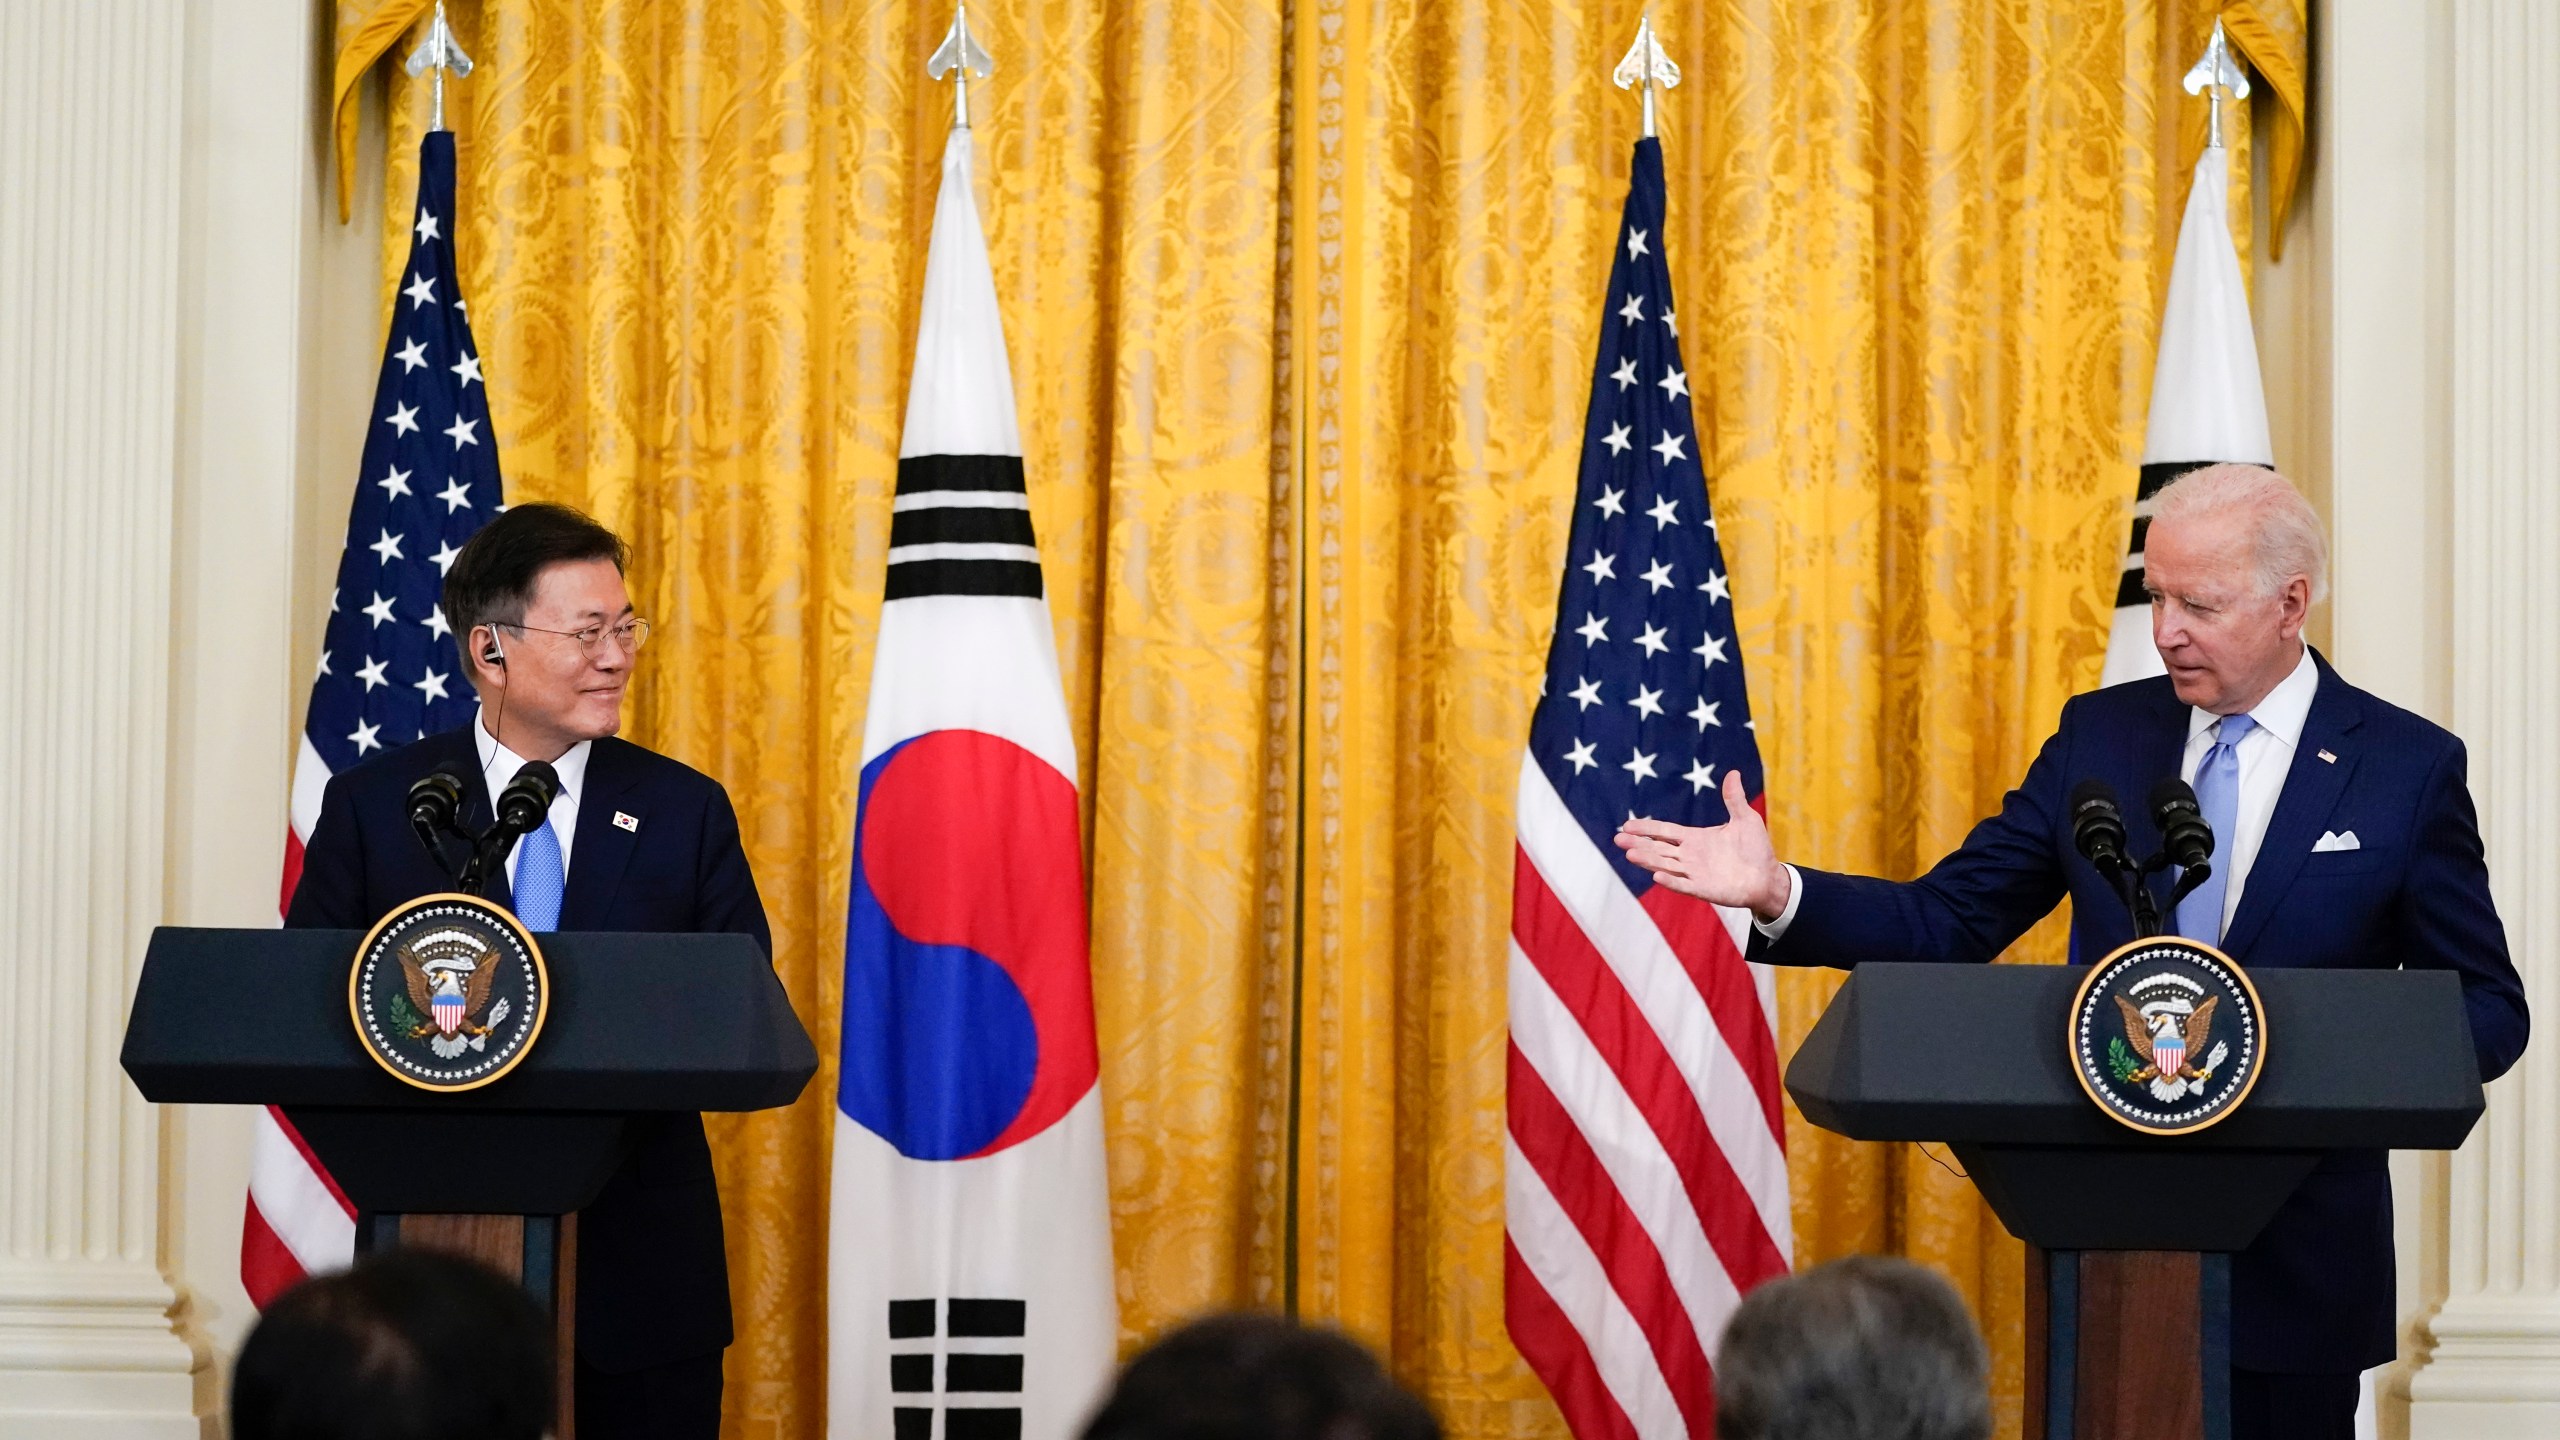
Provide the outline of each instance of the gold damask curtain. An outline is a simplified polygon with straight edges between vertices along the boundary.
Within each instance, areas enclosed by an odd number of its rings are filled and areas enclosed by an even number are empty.
[[[986,222],[1015,365],[1032,499],[1081,756],[1124,1345],[1212,1305],[1284,1306],[1371,1337],[1466,1437],[1554,1436],[1559,1421],[1504,1339],[1500,1303],[1503,1005],[1512,789],[1553,605],[1599,301],[1637,111],[1604,80],[1634,30],[1637,0],[1569,7],[1476,0],[1022,0],[972,10],[999,72],[974,91]],[[1783,849],[1812,864],[1914,874],[1996,803],[2068,694],[2095,681],[2132,483],[2169,236],[2204,116],[2176,88],[2214,16],[2189,0],[1722,0],[1656,9],[1689,82],[1663,99],[1674,268]],[[831,1052],[857,750],[925,233],[950,100],[921,75],[948,0],[455,0],[452,20],[481,67],[447,92],[461,159],[460,249],[511,495],[586,505],[635,541],[634,590],[662,636],[636,690],[630,734],[719,777],[737,800],[793,999]],[[729,1435],[817,1437],[824,1426],[824,1185],[830,1067],[793,1111],[714,1121],[741,1332],[729,1359]],[[2009,1429],[2018,1403],[2018,1255],[1966,1186],[1909,1148],[1850,1145],[1791,1120],[1799,1262],[1896,1249],[1940,1265],[1974,1298],[1993,1337]],[[341,5],[342,101],[418,38],[419,0]],[[385,267],[399,264],[426,86],[394,81]],[[1838,977],[1786,975],[1783,1042],[1801,1037]],[[2051,929],[2019,958],[2057,958]]]

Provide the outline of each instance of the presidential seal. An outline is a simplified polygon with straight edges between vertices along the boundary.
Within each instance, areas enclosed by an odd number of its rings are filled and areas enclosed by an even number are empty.
[[[456,1092],[478,1088],[503,1076],[529,1053],[543,1026],[550,994],[542,956],[531,935],[510,912],[491,902],[459,893],[427,895],[395,909],[371,930],[357,954],[350,980],[350,1004],[360,1043],[379,1064],[406,1083],[430,1090]]]
[[[2073,1068],[2084,1091],[2108,1116],[2133,1129],[2153,1134],[2187,1134],[2216,1124],[2241,1105],[2263,1069],[2266,1047],[2263,1013],[2256,992],[2238,965],[2215,948],[2171,935],[2135,940],[2092,967],[2080,986],[2071,1013],[2069,1043]]]

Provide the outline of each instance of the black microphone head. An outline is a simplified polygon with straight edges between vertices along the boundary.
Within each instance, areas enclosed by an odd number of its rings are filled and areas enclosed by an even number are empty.
[[[562,787],[556,771],[548,762],[532,761],[522,766],[500,795],[497,807],[500,823],[520,833],[537,829]]]
[[[2070,793],[2068,803],[2070,811],[2075,817],[2081,814],[2092,804],[2101,803],[2110,809],[2118,806],[2117,796],[2110,784],[2101,778],[2091,777],[2076,784]]]
[[[456,822],[464,793],[461,779],[451,769],[440,767],[414,782],[408,792],[408,807],[413,823],[448,829]]]
[[[2201,813],[2197,797],[2189,784],[2174,774],[2162,777],[2151,789],[2150,800],[2153,817],[2162,835],[2165,848],[2172,862],[2184,868],[2203,864],[2215,851],[2215,836]]]
[[[2126,832],[2116,794],[2107,782],[2093,776],[2074,786],[2068,800],[2074,844],[2079,853],[2104,870],[2125,864]]]
[[[2154,817],[2170,813],[2174,807],[2199,813],[2196,795],[2191,786],[2175,774],[2162,777],[2151,789],[2149,798]]]

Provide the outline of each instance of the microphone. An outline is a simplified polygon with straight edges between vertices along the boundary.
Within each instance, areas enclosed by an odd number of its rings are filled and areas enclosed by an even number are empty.
[[[2203,867],[2215,852],[2216,842],[2210,826],[2201,815],[2198,800],[2190,786],[2173,774],[2162,778],[2152,788],[2150,799],[2153,817],[2163,836],[2165,850],[2170,862],[2184,868]]]
[[[2143,867],[2132,861],[2126,853],[2127,831],[2115,791],[2104,780],[2092,777],[2075,786],[2068,800],[2075,848],[2109,881],[2125,905],[2137,937],[2159,932],[2157,907],[2143,877]]]
[[[451,831],[456,827],[463,796],[462,782],[449,769],[439,768],[416,781],[408,790],[407,801],[410,823],[431,850],[437,846],[435,836],[438,831]]]
[[[2072,821],[2072,836],[2076,850],[2106,875],[2111,877],[2131,867],[2126,854],[2127,833],[2116,794],[2106,781],[2093,777],[2080,782],[2070,794],[2068,806]]]
[[[517,838],[540,827],[561,787],[556,770],[548,763],[536,761],[524,764],[496,798],[496,823],[479,838],[461,879],[462,888],[472,895],[484,894],[488,877],[498,871],[508,850]]]
[[[451,874],[451,867],[444,853],[440,832],[463,836],[458,820],[464,792],[462,779],[450,765],[431,772],[414,783],[406,794],[409,820],[421,843],[440,868]]]
[[[2158,781],[2150,792],[2154,819],[2163,835],[2165,860],[2183,868],[2171,892],[2169,903],[2173,910],[2212,876],[2210,860],[2216,849],[2215,835],[2202,815],[2193,788],[2173,774]]]
[[[511,837],[528,833],[540,827],[561,787],[557,772],[548,762],[533,761],[524,765],[499,795],[496,806],[499,829]]]

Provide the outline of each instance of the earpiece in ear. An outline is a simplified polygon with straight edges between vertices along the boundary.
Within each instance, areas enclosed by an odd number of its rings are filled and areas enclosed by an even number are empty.
[[[506,662],[499,642],[493,633],[491,641],[484,650],[482,658],[487,663],[503,668]]]

